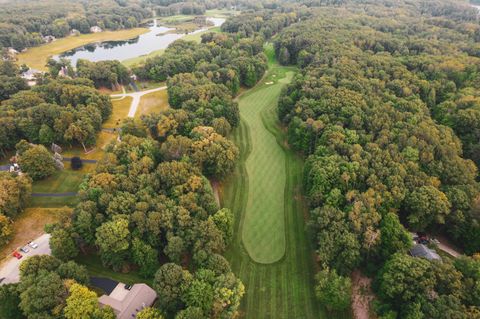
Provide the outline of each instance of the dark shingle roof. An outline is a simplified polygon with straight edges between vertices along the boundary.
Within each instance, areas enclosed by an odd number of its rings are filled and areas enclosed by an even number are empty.
[[[414,257],[421,257],[425,258],[429,260],[441,260],[441,257],[433,250],[422,244],[417,244],[410,250],[410,254]]]

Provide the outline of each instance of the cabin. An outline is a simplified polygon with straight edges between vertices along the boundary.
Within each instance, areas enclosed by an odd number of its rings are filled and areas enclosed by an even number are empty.
[[[99,298],[99,303],[101,307],[109,306],[113,309],[115,314],[118,319],[127,319],[136,318],[137,313],[143,309],[152,306],[157,297],[156,292],[146,284],[135,284],[132,286],[121,283],[118,283],[116,287],[111,291],[109,295],[104,295]]]
[[[26,80],[28,85],[30,86],[34,86],[36,83],[36,77],[43,74],[45,72],[42,72],[42,71],[30,68],[30,69],[22,73],[21,77],[25,80]]]
[[[423,244],[416,244],[410,251],[411,256],[424,258],[428,260],[440,260],[441,262],[441,257],[437,254],[435,250],[429,248]]]

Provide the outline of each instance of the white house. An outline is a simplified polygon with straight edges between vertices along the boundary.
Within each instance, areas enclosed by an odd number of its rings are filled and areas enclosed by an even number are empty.
[[[29,70],[23,73],[22,73],[21,77],[26,80],[28,85],[30,86],[34,86],[36,83],[36,77],[37,75],[41,75],[45,72],[42,72],[42,71],[30,68]]]

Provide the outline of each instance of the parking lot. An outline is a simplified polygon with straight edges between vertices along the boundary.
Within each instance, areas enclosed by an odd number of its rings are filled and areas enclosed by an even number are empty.
[[[0,284],[16,283],[20,280],[19,275],[19,267],[22,262],[26,259],[34,255],[51,254],[49,243],[50,235],[48,234],[44,234],[33,241],[39,246],[35,249],[28,247],[29,251],[26,253],[17,250],[23,257],[20,259],[14,258],[11,254],[5,262],[1,264],[0,269],[0,280],[4,278]],[[27,245],[27,243],[24,244]]]

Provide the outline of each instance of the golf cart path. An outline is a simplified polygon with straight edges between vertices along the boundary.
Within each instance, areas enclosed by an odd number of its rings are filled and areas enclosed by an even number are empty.
[[[119,98],[119,101],[120,100],[126,97],[132,97],[132,101],[130,107],[128,115],[128,117],[134,117],[139,105],[140,100],[142,96],[151,93],[167,89],[167,86],[163,86],[158,88],[137,92],[130,93],[114,94],[109,96],[112,98]]]

